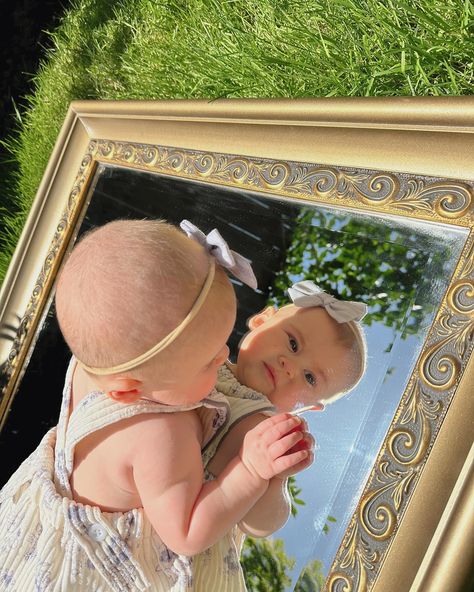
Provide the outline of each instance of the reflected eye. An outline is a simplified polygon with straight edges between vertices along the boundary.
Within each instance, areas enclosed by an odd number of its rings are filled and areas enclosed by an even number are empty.
[[[289,336],[289,344],[291,349],[295,354],[298,350],[298,344],[296,340],[293,337]]]
[[[305,371],[304,374],[306,382],[311,386],[315,386],[316,384],[316,379],[314,375],[310,372],[309,371]]]

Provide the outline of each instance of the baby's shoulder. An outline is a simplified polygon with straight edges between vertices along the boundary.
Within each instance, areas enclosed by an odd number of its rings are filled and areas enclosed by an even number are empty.
[[[123,437],[133,441],[150,442],[156,441],[160,442],[169,438],[175,439],[180,434],[184,431],[190,431],[197,434],[201,434],[202,430],[200,419],[196,409],[175,412],[152,413],[140,414],[120,422],[120,426],[119,431]]]
[[[200,422],[195,410],[181,412],[141,414],[122,420],[115,425],[114,432],[103,441],[103,456],[113,462],[129,467],[134,467],[137,463],[144,464],[158,464],[167,457],[172,457],[178,448],[185,442],[195,442],[195,448],[199,449],[202,439],[202,430]]]

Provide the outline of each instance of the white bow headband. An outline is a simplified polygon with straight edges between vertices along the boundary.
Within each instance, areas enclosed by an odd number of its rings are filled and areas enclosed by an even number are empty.
[[[214,229],[206,235],[196,226],[187,220],[183,220],[179,225],[186,233],[191,238],[206,248],[210,254],[214,257],[221,266],[227,269],[236,277],[253,289],[257,289],[257,280],[252,269],[250,261],[236,252],[231,250],[217,229]]]
[[[359,321],[364,317],[367,312],[368,308],[366,304],[360,302],[348,301],[341,301],[323,291],[312,280],[305,280],[294,284],[288,291],[289,295],[296,307],[323,307],[329,315],[339,323],[354,321]]]

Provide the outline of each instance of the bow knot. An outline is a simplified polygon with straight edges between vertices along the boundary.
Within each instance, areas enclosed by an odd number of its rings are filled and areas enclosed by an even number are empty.
[[[342,301],[328,294],[322,290],[311,280],[305,280],[294,284],[288,291],[290,297],[295,305],[299,307],[323,307],[332,318],[341,323],[352,321],[359,321],[364,317],[367,312],[367,305],[361,302],[347,301]]]
[[[180,226],[190,238],[196,241],[203,246],[217,261],[221,266],[229,270],[233,275],[253,289],[257,289],[257,280],[251,266],[250,261],[230,248],[217,229],[213,229],[207,236],[197,227],[188,220],[183,220],[180,224]]]

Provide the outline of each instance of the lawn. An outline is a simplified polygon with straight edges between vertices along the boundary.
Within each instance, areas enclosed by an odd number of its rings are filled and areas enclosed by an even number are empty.
[[[247,97],[293,97],[431,95],[472,95],[474,62],[474,6],[470,0],[122,0],[79,0],[64,16],[59,27],[51,33],[54,47],[46,52],[34,80],[34,91],[17,117],[17,129],[5,140],[12,162],[0,172],[0,282],[2,281],[69,104],[74,99],[149,99]]]

